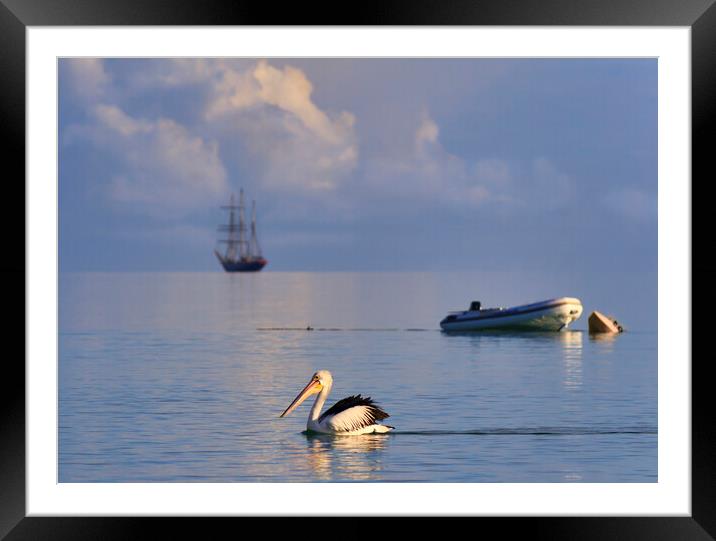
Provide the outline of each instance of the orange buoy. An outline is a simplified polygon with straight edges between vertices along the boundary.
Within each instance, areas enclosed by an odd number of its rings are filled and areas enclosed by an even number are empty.
[[[590,315],[588,319],[589,332],[596,333],[618,333],[623,331],[623,328],[619,325],[617,321],[612,319],[594,310]]]

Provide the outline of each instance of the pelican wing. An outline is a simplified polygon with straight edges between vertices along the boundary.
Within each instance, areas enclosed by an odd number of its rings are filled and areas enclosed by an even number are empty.
[[[376,420],[381,420],[390,416],[376,405],[369,396],[365,398],[359,395],[342,399],[325,412],[319,418],[319,423],[325,421],[326,425],[338,432],[342,431],[351,432],[375,424]]]

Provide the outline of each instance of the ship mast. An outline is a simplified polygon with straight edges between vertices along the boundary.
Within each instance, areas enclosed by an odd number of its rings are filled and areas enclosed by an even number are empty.
[[[249,247],[250,255],[253,257],[261,257],[261,252],[257,237],[256,230],[256,204],[255,199],[252,203],[251,231],[251,235]]]
[[[246,229],[244,211],[244,200],[243,187],[240,190],[239,207],[239,224],[238,231],[239,237],[238,241],[239,249],[239,253],[240,259],[245,259],[247,256],[247,252]]]
[[[228,224],[219,226],[218,231],[227,233],[227,238],[220,241],[227,244],[225,259],[231,262],[235,262],[246,257],[246,229],[244,217],[243,194],[243,188],[240,192],[239,206],[235,205],[235,198],[232,193],[229,205],[221,207],[230,211]],[[237,225],[236,209],[239,211],[238,223]]]
[[[238,208],[235,204],[235,199],[232,193],[230,200],[230,205],[221,207],[230,211],[229,218],[229,224],[219,226],[218,231],[227,233],[227,238],[220,241],[227,244],[225,258],[230,261],[235,261],[237,258],[237,247],[238,241],[237,236],[238,228],[236,222],[236,215],[235,210]]]
[[[227,238],[218,241],[227,244],[226,252],[223,256],[215,249],[215,253],[223,265],[230,264],[260,264],[255,270],[260,270],[266,263],[261,256],[261,250],[258,242],[256,230],[256,203],[252,201],[251,223],[250,238],[247,229],[245,215],[244,194],[241,188],[238,205],[235,204],[235,196],[231,194],[230,205],[220,207],[229,210],[229,223],[218,227],[218,231],[227,233]]]

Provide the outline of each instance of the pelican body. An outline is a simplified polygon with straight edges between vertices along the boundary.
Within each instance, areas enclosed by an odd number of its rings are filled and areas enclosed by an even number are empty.
[[[279,417],[288,415],[310,396],[316,394],[318,395],[310,411],[307,424],[307,430],[313,432],[336,435],[358,435],[390,432],[394,427],[375,423],[390,416],[375,404],[369,396],[365,398],[360,395],[348,397],[339,401],[325,412],[320,412],[331,390],[333,381],[330,372],[326,370],[320,370],[312,376],[310,381],[283,413]]]

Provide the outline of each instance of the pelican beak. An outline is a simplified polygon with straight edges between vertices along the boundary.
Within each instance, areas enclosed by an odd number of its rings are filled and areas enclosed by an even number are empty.
[[[305,400],[310,396],[317,393],[321,391],[323,387],[318,379],[312,379],[309,383],[298,395],[288,407],[280,416],[281,418],[289,414],[295,409]]]

